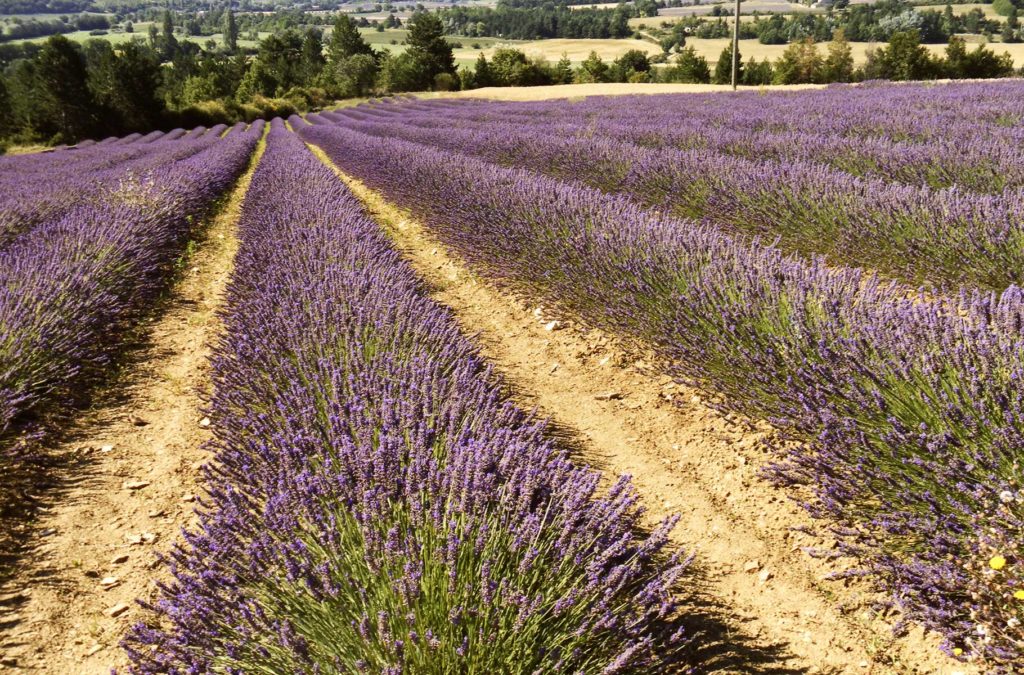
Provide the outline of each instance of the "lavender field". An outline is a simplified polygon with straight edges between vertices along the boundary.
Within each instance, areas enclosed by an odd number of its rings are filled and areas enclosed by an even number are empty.
[[[0,160],[0,465],[21,474],[46,460],[92,391],[123,381],[117,365],[179,283],[211,222],[228,223],[222,292],[207,291],[202,319],[218,326],[196,371],[204,392],[163,406],[200,423],[203,463],[172,465],[159,481],[145,454],[108,472],[135,529],[102,536],[94,582],[80,580],[80,612],[101,611],[105,624],[83,663],[141,673],[635,673],[704,672],[1016,672],[1024,659],[1024,240],[1024,84],[870,85],[797,92],[609,97],[524,103],[451,99],[391,99],[263,124],[147,134]],[[638,465],[591,451],[598,424],[640,425],[654,406],[602,379],[598,396],[586,392],[586,372],[567,362],[516,364],[502,355],[524,326],[470,318],[483,299],[538,326],[531,358],[566,340],[582,364],[611,338],[638,377],[666,390],[651,435],[709,435],[699,452],[631,437],[660,450]],[[709,535],[698,523],[693,494],[717,490],[713,480],[683,484],[664,468],[739,457],[752,471],[738,498],[759,514],[755,533],[741,516]],[[829,615],[801,639],[778,627],[773,606],[794,596],[807,617]],[[554,408],[524,388],[529,370],[579,385]],[[722,567],[732,586],[715,586],[715,547],[742,549],[748,536],[768,547]],[[881,647],[866,646],[850,606],[884,623]],[[139,556],[134,531],[145,526],[159,558]],[[55,634],[78,630],[66,611],[51,606]],[[468,302],[438,286],[437,268],[453,288],[482,293]],[[741,431],[723,443],[718,423]],[[582,416],[597,398],[602,419]],[[160,424],[142,445],[162,443]],[[56,655],[37,667],[59,673]]]

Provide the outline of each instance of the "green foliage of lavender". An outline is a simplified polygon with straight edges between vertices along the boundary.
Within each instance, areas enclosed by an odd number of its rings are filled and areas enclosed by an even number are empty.
[[[339,672],[408,673],[663,672],[687,669],[674,587],[684,567],[665,547],[674,517],[644,537],[637,532],[642,510],[627,479],[600,491],[598,473],[575,465],[547,440],[546,428],[516,408],[446,311],[425,297],[415,276],[340,181],[277,119],[243,207],[236,271],[230,286],[226,336],[215,352],[212,412],[218,453],[199,527],[170,555],[174,582],[163,587],[146,622],[135,627],[126,644],[136,672]]]

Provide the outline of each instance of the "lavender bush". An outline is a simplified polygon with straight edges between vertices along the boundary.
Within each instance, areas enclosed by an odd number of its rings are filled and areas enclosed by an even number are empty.
[[[119,190],[155,170],[166,170],[175,162],[182,162],[211,147],[218,139],[212,135],[178,141],[170,133],[145,144],[142,139],[127,146],[113,145],[96,145],[86,149],[69,149],[38,155],[26,155],[0,165],[0,251],[25,232],[49,220],[56,220],[73,208],[87,203],[97,210],[119,200]]]
[[[969,289],[952,298],[929,298],[865,272],[787,256],[768,245],[733,240],[709,225],[673,220],[638,207],[635,201],[417,144],[358,133],[339,124],[309,125],[300,134],[324,149],[337,164],[425,219],[435,232],[480,271],[500,283],[557,304],[590,323],[622,332],[656,347],[677,377],[723,396],[723,405],[751,416],[769,419],[800,444],[784,444],[770,477],[783,484],[808,484],[818,497],[808,508],[833,522],[847,554],[858,557],[906,614],[947,637],[943,649],[959,657],[1009,664],[1023,657],[1024,583],[1024,477],[1018,455],[1024,444],[1024,401],[1019,384],[1024,373],[1024,291],[1014,286],[999,295]]]
[[[121,346],[127,329],[164,286],[194,224],[242,172],[263,130],[260,122],[246,132],[235,132],[197,152],[183,152],[174,145],[163,150],[169,157],[155,159],[144,172],[124,174],[118,184],[105,187],[105,198],[76,204],[15,238],[0,255],[0,456],[16,454],[23,442],[36,432],[34,418],[44,405],[67,401],[110,362],[110,358]],[[104,151],[117,145],[112,143],[93,146]],[[161,143],[155,140],[144,147],[151,148]]]
[[[419,673],[666,672],[683,669],[681,632],[670,624],[677,611],[671,588],[683,569],[677,556],[665,557],[665,542],[675,519],[664,521],[645,539],[635,534],[642,510],[627,479],[601,493],[598,473],[575,466],[546,439],[545,427],[515,408],[447,311],[426,298],[412,272],[342,184],[277,120],[245,201],[240,226],[241,246],[229,291],[225,338],[215,351],[212,413],[218,453],[199,527],[170,555],[174,582],[164,586],[147,622],[137,625],[125,643],[137,672]]]

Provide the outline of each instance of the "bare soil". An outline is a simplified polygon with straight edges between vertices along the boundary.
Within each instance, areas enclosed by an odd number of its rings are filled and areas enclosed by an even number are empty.
[[[181,275],[143,333],[143,342],[131,351],[120,376],[49,453],[57,467],[52,488],[29,525],[31,545],[0,592],[0,602],[7,611],[0,614],[0,672],[104,673],[127,664],[118,644],[141,610],[134,600],[153,598],[157,581],[169,578],[155,554],[168,550],[184,528],[193,523],[202,466],[211,456],[202,446],[213,436],[203,410],[208,388],[209,354],[221,328],[218,314],[237,248],[235,227],[256,160],[200,235]]]
[[[807,555],[804,547],[829,548],[833,542],[800,530],[822,529],[790,497],[757,478],[758,468],[769,460],[758,444],[770,428],[715,411],[697,393],[659,374],[652,357],[624,347],[610,336],[563,321],[553,309],[532,306],[497,290],[480,280],[430,235],[420,223],[356,180],[339,172],[430,287],[434,298],[452,309],[467,335],[475,335],[485,357],[509,383],[522,404],[533,408],[572,438],[584,460],[612,474],[631,474],[654,522],[673,511],[682,515],[673,543],[694,554],[691,605],[700,656],[714,672],[903,673],[964,673],[972,671],[940,654],[936,637],[923,635],[919,628],[896,640],[891,628],[897,618],[872,608],[878,597],[867,585],[824,579],[839,566]]]

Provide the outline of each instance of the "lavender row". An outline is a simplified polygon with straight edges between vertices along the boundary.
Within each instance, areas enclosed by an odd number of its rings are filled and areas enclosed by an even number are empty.
[[[646,538],[635,534],[642,508],[625,478],[602,493],[597,472],[575,466],[547,438],[546,428],[514,406],[448,311],[426,298],[416,277],[341,182],[277,119],[243,205],[236,269],[229,288],[225,337],[215,350],[212,407],[217,454],[199,524],[171,554],[172,583],[163,585],[146,621],[135,626],[125,644],[136,672],[422,673],[435,672],[664,672],[685,666],[672,591],[683,566],[663,550],[674,519],[665,520]]]
[[[500,284],[556,304],[590,324],[617,331],[656,348],[672,375],[722,397],[724,407],[775,423],[796,444],[779,444],[780,457],[768,474],[780,484],[804,484],[816,495],[811,512],[831,521],[844,551],[877,579],[907,616],[945,635],[944,649],[997,663],[1022,658],[1024,607],[1024,563],[1019,552],[1024,516],[1024,478],[1018,451],[1024,444],[1024,292],[1013,286],[1001,295],[967,290],[954,299],[923,299],[867,273],[789,257],[769,246],[732,240],[707,225],[673,220],[639,208],[633,201],[580,186],[395,139],[381,139],[331,125],[317,125],[300,132],[345,169],[420,216],[477,270]],[[995,573],[988,564],[999,556],[1012,561]]]
[[[45,404],[63,405],[108,364],[137,316],[163,287],[195,221],[205,213],[241,173],[261,134],[262,123],[247,131],[236,133],[181,161],[161,164],[121,182],[113,199],[81,203],[25,233],[0,252],[0,326],[4,327],[0,341],[0,451],[7,456],[19,450],[36,432],[33,421]]]
[[[620,118],[596,114],[581,105],[556,108],[554,114],[523,118],[515,114],[515,104],[486,102],[441,108],[404,103],[400,105],[382,105],[377,108],[393,114],[386,121],[438,129],[475,129],[498,125],[531,131],[543,130],[553,137],[609,138],[646,147],[712,151],[754,160],[822,163],[852,175],[938,189],[956,186],[973,191],[991,193],[1024,187],[1024,155],[1017,144],[971,136],[968,142],[963,139],[940,139],[923,142],[896,141],[882,136],[863,137],[834,135],[800,130],[771,131],[709,124],[708,120],[694,117],[679,118],[675,115],[653,115],[649,103],[642,108],[643,115]]]
[[[1019,80],[987,83],[901,84],[831,87],[827,89],[769,93],[753,91],[734,93],[643,95],[628,97],[591,97],[579,102],[551,100],[508,105],[506,121],[530,121],[542,118],[553,122],[566,117],[586,116],[594,120],[606,120],[646,127],[670,128],[693,121],[707,128],[745,129],[753,133],[776,132],[802,132],[856,138],[880,137],[895,141],[924,142],[943,140],[962,142],[966,139],[1002,140],[1015,147],[1024,139],[1024,85]]]
[[[0,251],[20,235],[47,220],[58,218],[69,209],[87,202],[99,207],[119,200],[121,190],[133,181],[158,167],[186,160],[215,144],[219,139],[213,134],[179,141],[157,140],[140,146],[141,141],[124,148],[116,145],[99,145],[83,159],[71,161],[51,160],[45,163],[34,162],[19,169],[17,163],[0,177]]]
[[[996,289],[1024,282],[1024,190],[997,196],[975,194],[955,189],[933,190],[862,179],[816,164],[804,162],[759,162],[703,150],[649,149],[610,139],[556,136],[542,126],[531,129],[498,124],[475,128],[427,128],[387,122],[349,121],[338,124],[380,137],[396,137],[480,157],[500,164],[524,167],[624,195],[675,216],[703,219],[737,233],[779,240],[784,249],[807,255],[826,255],[832,263],[870,267],[915,284],[934,283],[947,288],[966,283]]]

